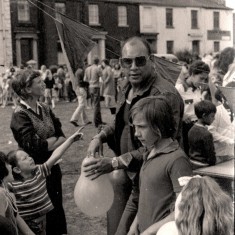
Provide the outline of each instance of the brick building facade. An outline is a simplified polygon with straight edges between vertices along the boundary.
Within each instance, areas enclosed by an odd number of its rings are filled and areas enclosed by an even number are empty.
[[[209,3],[202,0],[182,0],[178,2],[174,0],[165,0],[164,2],[159,0],[100,0],[32,0],[32,2],[45,11],[53,17],[60,18],[53,9],[62,12],[67,16],[75,20],[85,24],[97,30],[97,34],[93,36],[93,40],[97,42],[97,46],[88,54],[88,63],[91,63],[93,55],[98,55],[101,59],[106,58],[110,59],[119,57],[122,42],[127,38],[134,35],[141,36],[148,40],[152,46],[153,51],[160,53],[167,53],[173,49],[173,44],[178,50],[182,46],[188,45],[188,47],[196,48],[201,54],[207,53],[205,45],[213,49],[213,44],[219,44],[221,49],[229,45],[228,40],[233,41],[232,26],[230,31],[230,16],[231,10],[224,6],[224,1],[218,0],[214,0]],[[41,11],[31,4],[26,0],[11,0],[11,6],[13,58],[13,63],[18,66],[32,59],[38,62],[38,66],[44,64],[48,66],[56,64],[64,64],[64,60],[54,21],[51,17]],[[221,28],[219,32],[224,33],[221,41],[212,42],[208,42],[207,31],[214,28],[208,24],[208,29],[204,28],[207,24],[206,15],[213,15],[213,6],[216,12],[221,12]],[[197,13],[198,28],[192,30],[191,26],[181,27],[187,22],[192,22],[192,13]],[[166,27],[167,22],[167,9],[172,11],[172,21],[175,27]],[[223,19],[229,19],[229,27],[224,24]],[[154,14],[148,14],[148,11],[154,12]],[[199,46],[194,46],[196,41]],[[201,18],[206,19],[202,22]],[[180,35],[182,37],[177,39]],[[177,16],[182,15],[182,17]]]

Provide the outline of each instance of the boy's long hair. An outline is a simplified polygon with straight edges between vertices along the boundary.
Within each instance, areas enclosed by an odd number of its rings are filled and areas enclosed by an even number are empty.
[[[129,116],[129,119],[131,123],[135,115],[138,115],[140,112],[143,113],[146,120],[151,129],[156,136],[162,135],[159,137],[164,138],[168,138],[173,137],[175,130],[175,122],[172,109],[168,103],[165,97],[161,95],[158,96],[151,96],[144,98],[140,100],[131,108]]]
[[[178,206],[179,213],[176,219],[176,224],[180,235],[232,235],[234,227],[233,226],[233,205],[232,200],[220,187],[216,182],[209,177],[203,177],[201,178],[195,178],[191,179],[187,185],[183,189],[181,193],[182,195],[181,200]]]

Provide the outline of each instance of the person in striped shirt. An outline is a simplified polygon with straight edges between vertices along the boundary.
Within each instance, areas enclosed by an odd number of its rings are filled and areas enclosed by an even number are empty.
[[[46,221],[46,214],[54,208],[47,192],[46,183],[46,177],[50,174],[50,170],[55,163],[61,158],[64,153],[72,144],[74,142],[80,139],[82,135],[81,128],[71,136],[61,145],[56,149],[54,151],[52,155],[44,164],[38,165],[35,164],[33,159],[27,153],[20,149],[9,152],[7,156],[7,162],[11,165],[14,181],[9,184],[9,189],[14,193],[16,198],[16,202],[20,215],[36,235],[45,235]]]

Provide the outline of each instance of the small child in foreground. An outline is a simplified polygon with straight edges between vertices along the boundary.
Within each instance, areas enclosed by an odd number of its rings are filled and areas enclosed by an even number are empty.
[[[11,165],[14,181],[8,184],[11,191],[15,194],[17,207],[21,216],[32,230],[38,235],[44,235],[46,226],[46,214],[54,208],[47,192],[46,185],[46,177],[50,175],[50,171],[54,164],[61,158],[64,153],[73,143],[82,137],[81,128],[71,136],[61,145],[56,149],[54,151],[51,157],[43,164],[39,165],[35,165],[34,160],[24,151],[19,149],[8,153],[7,158],[8,163]]]
[[[205,100],[204,100],[195,104],[195,108],[194,106],[196,116],[197,116],[198,120],[190,130],[188,134],[189,148],[189,155],[190,159],[203,164],[208,165],[215,165],[216,161],[216,157],[215,152],[213,139],[212,135],[208,130],[207,125],[210,125],[214,120],[216,111],[216,107],[212,102]]]

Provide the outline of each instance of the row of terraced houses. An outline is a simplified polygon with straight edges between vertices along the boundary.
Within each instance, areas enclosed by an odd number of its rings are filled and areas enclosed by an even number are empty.
[[[162,54],[169,53],[174,53],[180,50],[187,49],[200,55],[211,52],[217,52],[228,46],[233,46],[233,30],[234,18],[232,9],[225,6],[224,0],[130,0],[38,0],[0,0],[0,64],[8,65],[12,64],[17,66],[31,59],[37,60],[38,66],[45,64],[48,66],[54,64],[63,64],[64,60],[54,21],[52,17],[60,19],[56,11],[61,12],[71,18],[96,29],[97,33],[92,39],[97,42],[96,47],[92,50],[88,56],[88,63],[90,63],[93,55],[98,55],[101,59],[106,58],[110,59],[119,57],[121,44],[126,38],[136,35],[145,38],[151,45],[153,52]]]

